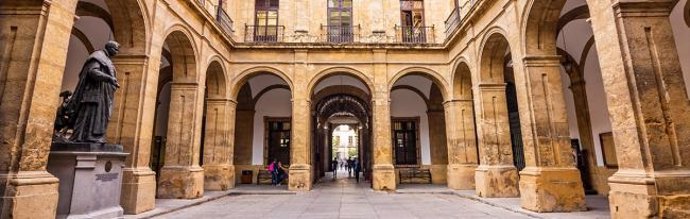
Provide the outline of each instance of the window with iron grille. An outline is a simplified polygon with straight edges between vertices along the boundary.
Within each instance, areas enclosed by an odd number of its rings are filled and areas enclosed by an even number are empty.
[[[328,42],[353,42],[352,9],[352,0],[328,0],[328,18],[327,32]]]
[[[279,0],[255,0],[255,24],[253,36],[254,36],[254,41],[277,41],[279,28],[278,25]]]
[[[424,4],[423,0],[400,0],[401,8],[401,34],[404,42],[426,42],[426,31],[424,23]]]

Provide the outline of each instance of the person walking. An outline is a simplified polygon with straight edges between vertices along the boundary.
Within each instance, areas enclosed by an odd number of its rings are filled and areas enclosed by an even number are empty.
[[[338,159],[336,158],[334,158],[331,163],[331,167],[333,172],[333,179],[336,179],[337,178],[338,166],[339,166],[338,163]]]
[[[358,158],[355,158],[353,162],[354,167],[354,172],[357,184],[358,183],[359,183],[361,167],[361,163]]]

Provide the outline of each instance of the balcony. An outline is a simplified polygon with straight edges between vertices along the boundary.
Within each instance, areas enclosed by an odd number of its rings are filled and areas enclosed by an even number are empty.
[[[431,44],[435,42],[435,34],[434,26],[401,26],[395,25],[396,39],[396,43],[411,44]]]
[[[448,17],[445,22],[445,33],[446,37],[450,37],[452,33],[458,29],[462,24],[470,13],[478,4],[482,0],[467,0],[469,1],[464,1],[462,5],[455,7]]]
[[[360,25],[352,27],[332,26],[325,25],[321,25],[321,32],[320,41],[328,43],[343,44],[347,44],[352,43],[359,42],[360,34],[359,34],[361,29]]]
[[[245,25],[245,42],[266,43],[270,43],[283,42],[285,27],[282,25]]]
[[[217,1],[217,4],[212,1],[202,0],[196,0],[196,2],[212,16],[223,32],[229,36],[232,36],[234,32],[234,22],[223,8],[218,6],[224,1]]]
[[[233,27],[234,23],[233,21],[227,13],[222,7],[218,7],[216,21],[226,34],[230,35],[231,36],[233,35],[234,31]]]

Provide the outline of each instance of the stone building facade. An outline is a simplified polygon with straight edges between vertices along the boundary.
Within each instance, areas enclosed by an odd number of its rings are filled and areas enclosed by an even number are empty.
[[[273,151],[262,150],[264,131],[277,134],[280,144],[289,144],[289,190],[308,190],[327,169],[328,124],[346,118],[360,129],[361,157],[369,173],[373,190],[396,190],[404,168],[429,169],[432,183],[446,184],[453,189],[473,189],[482,197],[520,197],[524,209],[540,212],[585,211],[585,190],[608,196],[613,218],[681,218],[690,216],[690,103],[686,92],[690,70],[690,45],[683,40],[690,36],[690,4],[685,0],[348,0],[4,0],[0,2],[0,169],[2,218],[54,217],[57,205],[59,180],[46,171],[56,110],[59,103],[59,92],[74,85],[74,66],[109,38],[121,42],[121,54],[114,59],[120,84],[108,133],[109,142],[122,144],[130,155],[124,169],[121,203],[128,215],[153,210],[156,198],[195,199],[206,191],[231,189],[241,181],[242,170],[252,170],[255,178]],[[408,131],[418,138],[417,151],[398,152],[397,134]],[[415,124],[412,131],[401,126]]]

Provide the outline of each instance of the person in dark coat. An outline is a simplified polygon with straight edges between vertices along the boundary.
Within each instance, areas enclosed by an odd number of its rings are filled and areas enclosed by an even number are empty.
[[[357,183],[359,183],[361,168],[361,163],[359,159],[357,158],[355,158],[353,162],[353,167],[356,180]]]
[[[105,136],[108,123],[112,113],[112,107],[116,89],[120,87],[116,75],[116,70],[111,58],[119,53],[119,44],[114,41],[110,41],[105,45],[105,49],[96,51],[89,56],[82,69],[79,76],[79,81],[67,107],[69,116],[74,122],[72,127],[73,131],[69,141],[80,142],[86,142],[105,143]]]

